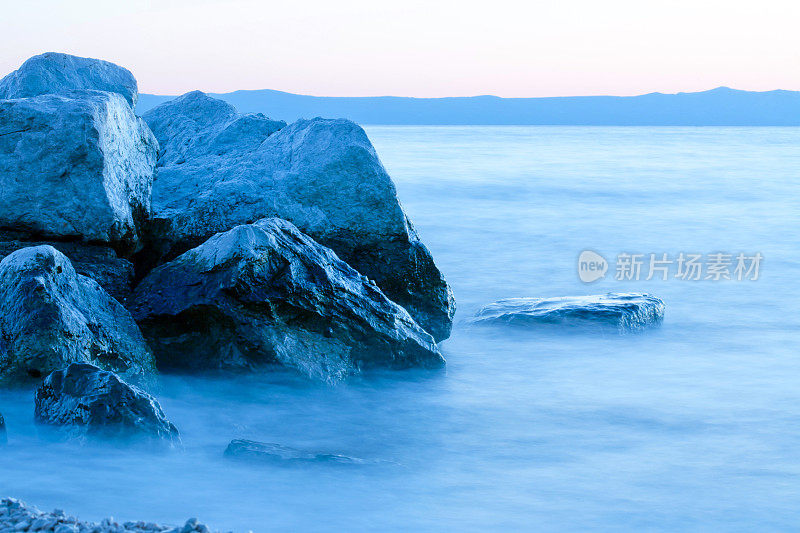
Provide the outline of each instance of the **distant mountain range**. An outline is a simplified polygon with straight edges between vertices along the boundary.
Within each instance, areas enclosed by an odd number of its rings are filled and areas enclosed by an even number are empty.
[[[290,121],[314,117],[347,118],[361,124],[414,125],[598,125],[731,126],[800,126],[800,92],[781,90],[754,92],[721,87],[710,91],[671,94],[655,93],[629,97],[599,96],[528,98],[505,98],[489,96],[432,98],[390,97],[321,97],[301,95],[271,90],[243,90],[222,94],[211,94],[232,104],[241,112],[260,112],[272,118]],[[142,94],[136,109],[141,113],[175,96]]]

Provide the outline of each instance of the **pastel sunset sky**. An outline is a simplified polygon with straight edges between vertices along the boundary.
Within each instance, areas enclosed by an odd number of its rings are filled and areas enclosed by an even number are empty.
[[[610,94],[617,95],[704,90],[723,85],[746,90],[800,89],[800,2],[783,0],[656,0],[461,1],[287,0],[278,2],[247,0],[224,2],[205,0],[116,1],[84,0],[60,1],[31,0],[4,4],[0,49],[0,75],[17,68],[27,57],[50,50],[110,60],[131,69],[138,79],[141,93],[178,94],[195,89],[211,92],[266,88],[304,94],[338,96],[393,95],[427,97],[490,94],[512,97]]]

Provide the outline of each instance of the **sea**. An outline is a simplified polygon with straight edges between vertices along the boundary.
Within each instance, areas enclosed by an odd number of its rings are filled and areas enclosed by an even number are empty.
[[[33,389],[0,390],[0,408],[8,428],[8,446],[0,449],[0,496],[13,496],[47,511],[57,508],[85,520],[143,520],[177,525],[194,516],[214,530],[243,532],[516,531],[797,531],[800,519],[800,128],[780,127],[365,126],[396,186],[399,199],[454,291],[458,308],[451,337],[439,345],[448,363],[444,371],[374,372],[334,386],[312,382],[287,371],[235,376],[161,375],[153,390],[168,417],[181,431],[184,449],[159,453],[95,443],[81,445],[40,439],[33,421]],[[638,332],[543,326],[478,326],[469,320],[481,307],[503,298],[578,296],[613,292],[645,292],[665,301],[663,324]],[[343,465],[326,462],[295,465],[240,463],[222,456],[234,437],[363,459],[365,464]],[[606,263],[592,282],[582,280],[579,257],[589,250]]]

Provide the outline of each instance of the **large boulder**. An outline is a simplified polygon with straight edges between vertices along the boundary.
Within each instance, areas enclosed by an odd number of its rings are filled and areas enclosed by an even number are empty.
[[[0,230],[0,260],[19,249],[32,246],[51,245],[65,255],[71,262],[77,273],[97,281],[103,289],[120,302],[125,303],[129,296],[135,277],[134,265],[128,260],[118,256],[115,250],[107,246],[95,245],[72,241],[49,241],[29,240],[30,236],[20,232],[4,231]]]
[[[152,133],[122,96],[116,93],[96,91],[74,91],[63,95],[46,95],[0,101],[0,229],[23,232],[41,240],[76,240],[108,244],[122,251],[134,251],[139,245],[139,227],[150,213],[150,196],[158,144]]]
[[[377,286],[338,258],[335,253],[305,235],[289,222],[278,219],[265,219],[251,225],[241,225],[212,237],[208,241],[149,273],[134,291],[132,312],[150,343],[160,367],[198,370],[213,368],[247,368],[260,365],[279,364],[293,367],[312,377],[325,380],[336,380],[363,367],[440,367],[445,363],[431,336],[418,326],[405,310],[387,298]]]
[[[221,156],[238,157],[257,148],[267,137],[286,126],[286,122],[273,120],[259,113],[253,114],[239,114],[233,106],[221,100],[210,97],[199,91],[192,91],[144,114],[144,119],[152,129],[160,144],[159,167],[188,164],[191,168],[206,163],[202,158]]]
[[[153,397],[134,386],[127,384],[112,372],[104,371],[91,364],[83,363],[72,363],[65,369],[50,373],[35,393],[35,419],[38,424],[54,426],[65,429],[71,437],[93,437],[154,440],[180,445],[180,437],[177,429],[165,416],[159,404]]]
[[[267,217],[279,217],[288,220],[323,245],[328,246],[356,270],[374,280],[387,296],[407,309],[417,322],[438,340],[448,337],[456,305],[449,287],[400,206],[394,185],[362,128],[348,120],[303,119],[287,126],[259,115],[239,115],[231,105],[195,91],[146,112],[144,117],[162,146],[153,189],[153,219],[150,261],[173,258],[217,233]]]
[[[138,96],[137,82],[131,72],[124,68],[109,62],[96,59],[79,57],[61,53],[49,52],[29,58],[19,69],[0,80],[0,99],[12,99],[25,98],[48,94],[66,95],[76,90],[96,90],[116,93],[121,95],[131,107],[135,106]]]
[[[5,257],[0,264],[0,348],[0,380],[16,381],[30,377],[41,377],[72,362],[91,362],[103,368],[136,376],[151,373],[155,368],[153,357],[132,317],[122,305],[104,291],[95,281],[76,273],[68,258],[51,246],[38,246],[18,250]]]
[[[472,322],[482,324],[501,324],[526,327],[535,327],[545,325],[589,327],[609,327],[617,329],[622,332],[643,330],[648,327],[660,325],[664,318],[665,305],[662,300],[649,294],[631,293],[610,293],[602,295],[594,295],[570,297],[538,298],[512,298],[500,300],[484,307],[473,317]]]

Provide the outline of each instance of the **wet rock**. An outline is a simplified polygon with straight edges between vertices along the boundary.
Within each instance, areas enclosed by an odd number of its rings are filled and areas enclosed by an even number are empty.
[[[157,140],[120,94],[97,91],[80,91],[62,95],[48,94],[12,100],[0,100],[0,228],[27,234],[29,240],[81,241],[106,244],[126,253],[138,249],[140,227],[150,213],[150,194],[158,147]]]
[[[180,444],[179,432],[175,426],[167,420],[158,402],[145,392],[124,382],[113,372],[104,371],[93,365],[85,363],[72,363],[65,369],[52,372],[37,390],[35,398],[35,419],[38,424],[63,427],[73,437],[95,437],[165,441],[176,445]]]
[[[439,340],[449,336],[455,304],[451,290],[399,204],[393,182],[384,169],[363,129],[348,120],[304,119],[287,126],[257,115],[239,115],[231,105],[195,91],[150,110],[143,116],[162,145],[153,191],[153,219],[148,261],[155,263],[163,258],[171,259],[217,233],[266,217],[279,217],[290,221],[302,231],[334,251],[356,270],[374,280],[387,296],[407,309],[419,324]]]
[[[336,454],[305,451],[272,443],[264,443],[250,440],[236,439],[229,444],[224,453],[226,458],[277,463],[330,463],[356,465],[372,464],[372,461]]]
[[[107,518],[99,523],[79,520],[73,517],[65,515],[64,511],[43,512],[18,500],[11,498],[0,500],[0,531],[37,531],[59,533],[118,533],[122,532],[141,533],[209,533],[208,527],[198,522],[196,518],[189,519],[181,528],[142,521],[119,523],[112,518]]]
[[[216,235],[200,246],[151,271],[134,291],[132,312],[153,349],[160,367],[197,370],[211,368],[245,368],[273,364],[289,366],[317,379],[336,380],[362,368],[377,367],[401,368],[416,367],[439,368],[445,363],[430,335],[417,325],[404,309],[391,301],[371,282],[343,262],[329,249],[317,243],[290,223],[280,219],[265,219],[251,225],[242,225]]]
[[[18,232],[0,231],[0,260],[17,250],[27,247],[45,245],[51,245],[66,256],[70,261],[78,274],[88,277],[98,282],[103,289],[120,302],[124,304],[129,297],[135,276],[133,264],[128,260],[117,255],[116,251],[107,246],[93,245],[77,242],[37,241],[27,240],[29,236]]]
[[[663,321],[665,306],[662,300],[649,294],[627,293],[609,293],[604,295],[546,298],[515,298],[500,300],[481,309],[471,321],[475,323],[503,324],[530,327],[548,324],[579,326],[593,325],[610,326],[623,331],[634,331],[658,325]]]
[[[135,106],[138,96],[137,82],[129,70],[112,63],[96,59],[79,57],[61,53],[49,52],[30,58],[17,70],[4,77],[0,82],[0,99],[10,99],[27,98],[47,94],[67,95],[76,90],[97,90],[120,94],[131,107]]]
[[[0,264],[0,308],[4,310],[0,317],[0,381],[19,381],[28,378],[40,378],[73,362],[92,362],[100,367],[134,376],[149,374],[155,370],[153,357],[132,317],[126,309],[102,289],[97,282],[76,273],[67,257],[51,246],[36,246],[18,250],[5,257]]]
[[[5,422],[2,413],[0,413],[0,445],[3,445],[7,443],[7,434]]]

